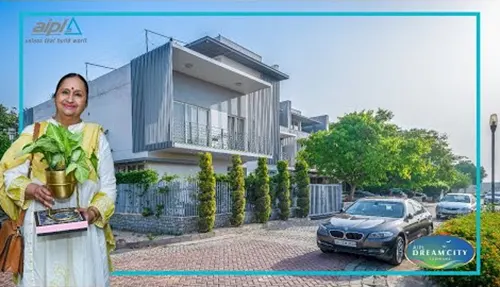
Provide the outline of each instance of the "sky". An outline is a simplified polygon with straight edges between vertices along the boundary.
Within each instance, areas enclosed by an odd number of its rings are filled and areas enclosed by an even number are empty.
[[[276,64],[291,77],[282,83],[281,100],[291,100],[293,107],[302,111],[307,116],[329,115],[332,121],[348,112],[379,108],[390,109],[395,115],[394,122],[406,128],[428,128],[447,134],[454,152],[476,161],[476,71],[475,18],[460,17],[204,17],[75,17],[87,43],[77,44],[24,44],[24,107],[31,107],[49,99],[60,77],[69,72],[86,73],[85,62],[118,68],[146,51],[144,28],[188,43],[204,36],[216,36],[220,34],[262,56],[265,63],[271,65]],[[18,106],[19,88],[19,11],[306,11],[481,11],[481,136],[481,164],[491,175],[491,138],[488,123],[490,113],[500,113],[500,82],[496,79],[500,73],[500,17],[500,4],[495,0],[469,1],[375,1],[305,1],[301,2],[277,1],[232,1],[204,2],[188,1],[163,3],[157,2],[99,2],[93,1],[73,3],[63,2],[0,2],[0,31],[2,47],[0,73],[2,88],[0,103],[9,106]],[[29,34],[37,22],[50,20],[61,21],[64,17],[32,17],[24,20],[23,39],[34,38]],[[107,72],[106,69],[89,66],[88,74],[90,81]],[[148,46],[152,48],[165,42],[164,38],[150,34]],[[500,169],[497,165],[495,179],[500,179]]]

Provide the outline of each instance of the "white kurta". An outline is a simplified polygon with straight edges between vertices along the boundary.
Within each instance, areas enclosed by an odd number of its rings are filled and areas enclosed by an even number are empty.
[[[109,286],[109,272],[105,236],[103,230],[91,224],[87,231],[77,232],[66,234],[43,236],[36,236],[35,229],[34,211],[47,209],[40,203],[34,200],[27,210],[22,231],[25,239],[24,272],[19,286],[39,287],[48,286],[94,287]],[[109,145],[104,135],[101,134],[99,141],[98,158],[98,172],[99,178],[98,182],[86,181],[83,185],[79,184],[78,188],[81,207],[88,207],[93,196],[99,191],[106,193],[114,203],[116,196],[116,185],[114,171],[114,166]],[[16,178],[21,175],[27,176],[29,166],[29,162],[8,170],[4,175],[6,187]],[[77,196],[75,192],[70,199],[63,201],[56,200],[53,208],[72,207],[77,207]],[[81,131],[84,126],[83,122],[69,127],[70,132]],[[32,134],[34,125],[27,126],[24,132]],[[55,120],[51,119],[47,121],[57,124]],[[36,183],[41,184],[36,178],[32,180]]]

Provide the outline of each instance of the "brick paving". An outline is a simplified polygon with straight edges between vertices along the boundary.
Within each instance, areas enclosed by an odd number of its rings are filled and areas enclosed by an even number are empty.
[[[316,222],[288,223],[276,222],[266,226],[252,225],[239,228],[228,228],[217,231],[217,235],[211,238],[113,254],[113,261],[117,270],[281,270],[358,270],[362,271],[379,270],[415,270],[415,266],[407,261],[396,268],[376,260],[345,254],[324,254],[316,248],[315,240]],[[162,277],[112,277],[112,286],[162,286],[197,287],[221,286],[264,287],[272,286],[281,287],[309,287],[343,286],[356,287],[361,286],[384,287],[400,286],[407,287],[422,287],[427,286],[423,280],[416,278],[384,277],[378,276],[360,277],[274,276],[166,276]],[[10,279],[4,275],[0,275],[0,286],[11,287]]]

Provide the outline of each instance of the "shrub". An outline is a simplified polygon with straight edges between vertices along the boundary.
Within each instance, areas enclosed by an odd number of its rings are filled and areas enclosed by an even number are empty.
[[[500,213],[486,212],[481,212],[481,276],[431,276],[430,279],[443,287],[465,287],[474,286],[481,287],[500,286],[500,231],[498,227],[498,222],[500,222]],[[476,247],[476,214],[474,213],[469,215],[444,222],[436,231],[435,234],[457,236],[467,241]],[[451,271],[476,271],[476,258],[468,264]]]
[[[250,173],[245,179],[246,194],[246,198],[247,200],[251,205],[255,205],[256,199],[255,195],[256,193],[255,189],[256,179],[255,173]]]
[[[269,182],[270,182],[268,170],[267,163],[265,158],[259,158],[258,162],[258,166],[256,171],[255,190],[255,215],[258,223],[265,223],[269,220],[271,213],[271,208],[270,187]]]
[[[305,160],[300,158],[296,161],[295,170],[295,180],[297,187],[297,208],[296,213],[297,217],[302,218],[306,218],[309,214],[310,198],[310,192],[309,187],[310,181],[308,173],[308,166]]]
[[[199,205],[198,209],[199,213],[199,222],[198,226],[201,233],[208,232],[213,230],[215,224],[216,206],[216,184],[214,171],[212,163],[212,157],[210,153],[202,153],[200,156],[200,160],[199,165],[201,170],[198,174],[199,184],[199,189],[200,189],[198,197]]]
[[[288,169],[288,163],[285,161],[279,161],[277,165],[278,170],[278,174],[276,176],[276,195],[278,199],[279,215],[280,220],[287,220],[290,215],[290,207],[291,203],[290,196],[290,177]]]
[[[230,175],[224,174],[215,174],[216,182],[232,183],[231,182],[231,180]]]
[[[241,159],[237,154],[232,157],[232,169],[230,174],[232,195],[232,215],[230,221],[231,225],[235,226],[239,226],[243,224],[245,216],[245,208],[246,204],[245,195],[245,181],[244,172]]]
[[[157,183],[159,181],[159,177],[158,173],[154,170],[150,169],[143,170],[139,170],[126,172],[118,172],[115,174],[116,178],[116,183],[119,184],[149,184],[149,185]]]

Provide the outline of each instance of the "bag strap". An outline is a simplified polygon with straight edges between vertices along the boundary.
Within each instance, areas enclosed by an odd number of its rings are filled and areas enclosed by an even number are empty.
[[[33,138],[33,142],[34,141],[38,138],[40,129],[40,123],[38,122],[36,122],[34,126]],[[22,210],[20,214],[16,223],[17,225],[17,227],[19,227],[23,224],[26,211],[24,210]],[[32,167],[32,163],[34,159],[34,155],[32,154],[29,168],[28,173],[28,178],[31,178]]]

